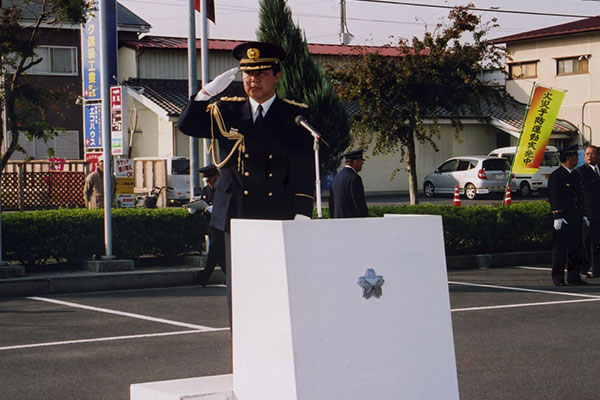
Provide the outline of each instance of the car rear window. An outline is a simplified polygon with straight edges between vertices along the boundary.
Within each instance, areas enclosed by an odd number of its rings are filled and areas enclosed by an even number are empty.
[[[482,165],[484,170],[500,170],[505,171],[510,170],[510,165],[508,161],[506,159],[502,158],[498,158],[494,159],[488,159],[483,161]]]

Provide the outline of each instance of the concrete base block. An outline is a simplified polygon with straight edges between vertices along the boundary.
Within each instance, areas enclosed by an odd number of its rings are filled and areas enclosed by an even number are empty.
[[[24,266],[20,265],[0,265],[0,279],[4,278],[8,278],[21,277],[25,276],[25,270]]]
[[[184,265],[188,266],[197,267],[205,267],[206,265],[207,260],[207,256],[203,255],[187,255],[189,256],[184,256]]]
[[[221,375],[184,379],[133,384],[130,387],[130,399],[133,400],[202,400],[236,400],[233,390],[233,374]]]
[[[130,271],[134,270],[134,264],[133,260],[120,260],[114,259],[112,260],[87,260],[83,262],[83,269],[87,271],[94,272],[105,272],[126,271]]]

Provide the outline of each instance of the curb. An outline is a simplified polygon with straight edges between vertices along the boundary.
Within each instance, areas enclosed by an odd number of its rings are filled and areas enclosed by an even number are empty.
[[[106,291],[157,288],[197,285],[196,274],[204,268],[196,265],[180,267],[160,267],[140,269],[131,271],[105,272],[76,271],[65,273],[51,273],[0,279],[0,298],[22,297],[61,294]],[[549,265],[551,261],[551,251],[521,252],[494,254],[455,256],[446,257],[447,270],[499,268],[526,265]],[[216,283],[223,282],[224,276],[220,270],[216,269],[209,283]]]

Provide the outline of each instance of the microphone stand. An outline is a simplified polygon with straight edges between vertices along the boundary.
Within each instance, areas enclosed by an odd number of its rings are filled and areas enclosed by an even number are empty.
[[[319,136],[313,134],[313,145],[315,164],[315,187],[316,199],[317,215],[320,220],[322,217],[322,213],[321,190],[320,172],[319,151]]]

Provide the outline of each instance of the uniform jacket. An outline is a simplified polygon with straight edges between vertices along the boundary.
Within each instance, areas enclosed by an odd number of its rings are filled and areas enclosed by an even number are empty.
[[[368,217],[368,210],[365,199],[364,192],[364,188],[361,177],[352,168],[344,167],[338,172],[333,181],[330,195],[329,204],[330,216],[333,218],[343,218]]]
[[[97,170],[88,175],[85,181],[83,193],[86,207],[89,209],[102,208],[104,205],[103,200],[104,192],[103,179],[103,175]],[[111,197],[114,197],[116,182],[114,175],[112,177],[112,189]]]
[[[230,218],[269,219],[291,219],[297,214],[312,215],[315,174],[312,147],[311,135],[295,124],[294,119],[297,115],[307,115],[307,109],[276,98],[269,109],[260,128],[254,126],[250,104],[246,98],[222,98],[216,104],[221,112],[227,130],[234,128],[244,135],[245,149],[240,155],[236,149],[228,163],[220,168],[220,176],[217,181],[211,225],[223,231],[228,230]],[[190,100],[178,121],[178,127],[186,135],[211,139],[211,120],[206,101],[201,102]],[[220,156],[217,162],[224,160],[230,153],[235,141],[225,138],[213,122],[213,133],[218,142]]]
[[[569,224],[570,222],[580,223],[585,212],[583,193],[579,174],[573,170],[570,174],[567,169],[561,166],[550,175],[548,182],[548,191],[552,215],[554,219],[565,218]]]
[[[216,190],[214,186],[206,185],[201,189],[200,196],[200,198],[208,204],[209,206],[213,204],[215,193]]]
[[[574,169],[580,174],[584,198],[586,213],[588,217],[593,220],[600,220],[600,177],[589,165],[585,164]]]

